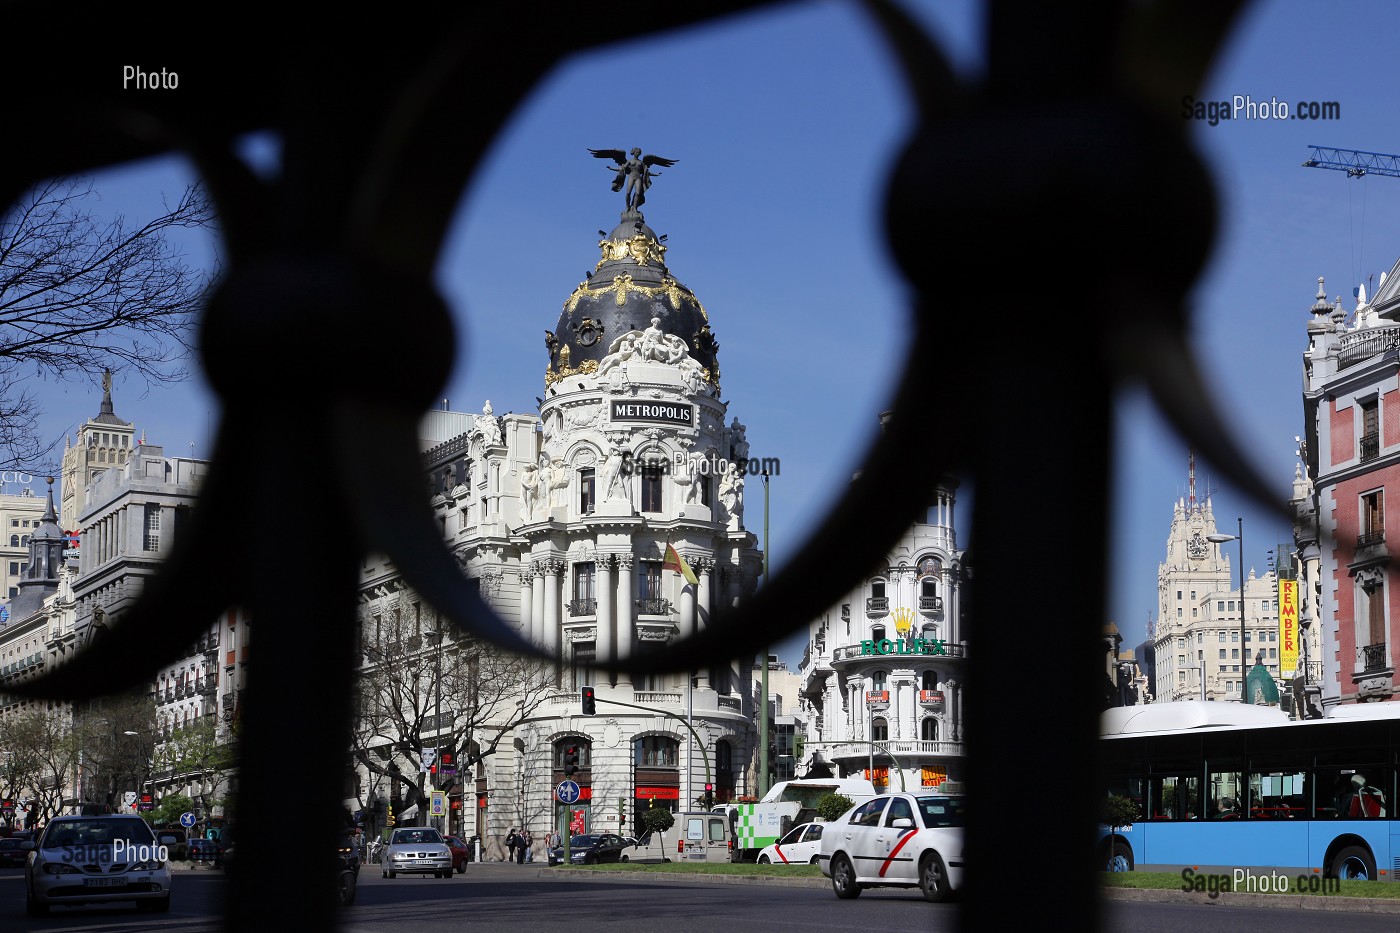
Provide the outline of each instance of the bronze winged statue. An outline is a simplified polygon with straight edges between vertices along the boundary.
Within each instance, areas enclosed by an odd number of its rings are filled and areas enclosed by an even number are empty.
[[[645,200],[645,194],[651,183],[651,179],[660,174],[650,170],[654,166],[671,167],[679,161],[654,155],[643,155],[640,148],[634,147],[629,155],[622,149],[588,150],[596,158],[613,160],[616,165],[616,174],[612,187],[612,191],[622,191],[625,185],[626,211],[638,211]]]

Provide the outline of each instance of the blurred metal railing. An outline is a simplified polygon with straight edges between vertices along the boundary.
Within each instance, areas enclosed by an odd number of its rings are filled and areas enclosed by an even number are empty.
[[[428,29],[416,11],[387,11],[334,35],[278,6],[210,8],[221,41],[201,45],[181,7],[152,0],[139,8],[78,2],[62,10],[82,28],[66,28],[46,6],[6,4],[5,78],[35,92],[10,96],[0,200],[10,204],[34,181],[177,151],[193,160],[217,204],[230,263],[200,328],[203,369],[224,407],[214,458],[184,542],[117,625],[125,635],[14,690],[81,700],[152,680],[160,666],[231,605],[247,609],[258,643],[242,708],[240,799],[260,809],[287,796],[286,741],[304,761],[339,760],[349,743],[358,569],[365,552],[385,552],[413,589],[456,625],[511,650],[532,651],[482,603],[446,549],[425,499],[414,428],[452,369],[452,322],[432,280],[451,215],[495,136],[529,90],[563,58],[578,51],[766,6],[757,0],[652,5],[625,15],[582,4],[552,7],[547,29],[523,21],[515,6],[437,10]],[[1102,587],[1027,605],[1027,545],[1041,537],[1022,501],[1028,462],[1097,492],[1076,499],[1077,566],[1106,568],[1112,389],[1120,378],[1143,381],[1170,422],[1231,481],[1263,503],[1269,496],[1223,430],[1187,346],[1183,300],[1209,255],[1217,211],[1206,172],[1187,140],[1178,99],[1197,90],[1242,5],[1109,2],[1079,6],[987,3],[985,73],[972,83],[955,78],[942,48],[892,3],[867,0],[917,103],[916,126],[889,175],[884,221],[889,250],[911,287],[910,355],[891,402],[891,416],[842,498],[782,571],[745,604],[686,641],[618,665],[631,670],[704,667],[761,650],[839,601],[921,512],[941,475],[958,472],[975,480],[976,623],[970,626],[965,710],[969,811],[964,929],[1097,929],[1095,758],[1101,670]],[[1023,282],[1059,283],[1074,269],[1077,283],[998,308],[996,354],[950,354],[941,381],[960,387],[967,406],[947,408],[943,431],[927,429],[927,346],[985,347],[986,317],[949,304],[949,281],[997,282],[1010,264]],[[302,931],[333,930],[339,783],[331,778],[297,788],[304,851],[325,855],[304,865],[311,891],[279,904],[278,922]],[[286,523],[286,463],[317,465],[317,547],[304,552],[295,573],[270,572],[261,535]],[[1005,686],[1002,645],[1039,642],[1050,632],[1055,640],[1057,703],[1036,702]],[[1078,776],[1058,786],[1056,820],[1030,821],[1003,801],[1005,752],[1045,773]],[[116,77],[123,62],[153,60],[151,50],[185,54],[180,93],[124,93]],[[247,931],[266,925],[258,872],[239,872],[230,881],[228,928]],[[282,139],[281,175],[259,179],[233,153],[236,138],[269,129]],[[284,841],[279,820],[240,819],[240,863],[269,863]],[[1055,852],[1055,870],[1016,875],[1017,897],[1005,897],[1006,839],[1022,851]],[[366,384],[360,360],[384,360],[397,378]],[[1090,327],[1069,327],[1087,294],[1096,304]],[[315,398],[321,408],[311,420],[290,400]],[[374,462],[362,456],[365,435],[377,437]],[[970,606],[973,560],[962,566]]]

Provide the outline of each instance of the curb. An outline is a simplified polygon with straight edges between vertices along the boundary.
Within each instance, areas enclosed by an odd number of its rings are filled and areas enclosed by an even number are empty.
[[[1101,889],[1105,901],[1203,904],[1209,906],[1236,906],[1259,907],[1291,910],[1334,911],[1400,915],[1400,900],[1392,899],[1345,897],[1340,896],[1219,892],[1215,897],[1205,894],[1177,890],[1111,887]]]
[[[750,875],[735,875],[696,873],[631,871],[625,870],[601,870],[581,868],[571,868],[563,871],[547,868],[533,869],[533,876],[540,879],[592,881],[610,878],[630,881],[643,876],[649,881],[659,881],[673,883],[700,883],[757,886],[779,886],[805,888],[826,889],[830,887],[830,880],[824,877],[816,878],[787,878]]]

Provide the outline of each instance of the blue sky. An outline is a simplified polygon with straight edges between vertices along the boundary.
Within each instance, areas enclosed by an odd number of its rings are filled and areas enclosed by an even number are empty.
[[[596,260],[597,229],[612,229],[622,205],[603,166],[585,148],[631,148],[681,160],[652,187],[645,210],[649,225],[668,236],[668,264],[705,304],[721,346],[724,396],[748,430],[754,456],[780,456],[783,470],[772,486],[770,554],[778,566],[840,493],[871,436],[907,349],[907,291],[887,256],[879,216],[885,175],[911,122],[910,106],[879,39],[853,2],[820,2],[744,16],[680,36],[615,45],[562,63],[503,132],[463,200],[436,277],[459,322],[457,368],[443,395],[456,410],[532,411],[543,387],[543,330],[554,327],[561,303]],[[1400,178],[1349,180],[1341,173],[1301,168],[1309,144],[1400,152],[1400,101],[1391,92],[1386,40],[1400,23],[1400,7],[1368,2],[1321,9],[1301,2],[1261,3],[1242,21],[1200,97],[1338,101],[1341,121],[1193,123],[1192,134],[1216,181],[1222,224],[1211,262],[1192,295],[1195,345],[1229,421],[1262,474],[1286,495],[1294,473],[1294,435],[1301,434],[1301,354],[1317,276],[1326,275],[1328,294],[1348,297],[1356,282],[1389,269],[1400,250]],[[1120,405],[1110,617],[1136,643],[1156,609],[1156,579],[1175,499],[1186,494],[1187,453],[1138,392],[1127,390]],[[118,383],[116,411],[173,454],[207,456],[218,405],[198,378],[172,389]],[[137,219],[179,188],[188,171],[176,160],[166,160],[105,172],[97,181],[109,205]],[[1198,491],[1212,490],[1217,519],[1232,533],[1236,514],[1245,518],[1245,564],[1264,572],[1267,550],[1290,537],[1288,529],[1241,499],[1198,457]],[[967,77],[982,67],[974,3],[909,4]],[[46,383],[46,430],[56,437],[97,411],[96,387]],[[960,282],[950,269],[950,290],[983,310],[993,328],[998,294],[1023,287],[1008,255],[1004,282]],[[1087,479],[1047,476],[1039,489],[1067,505],[1045,534],[1074,538],[1073,503]],[[961,349],[940,346],[927,356],[930,398],[956,405],[958,388],[940,380],[937,360]],[[1067,269],[1051,300],[1096,272],[1088,256],[1082,269]],[[795,667],[806,636],[801,630],[775,650]],[[761,535],[759,488],[753,484],[746,516]],[[195,240],[187,245],[193,260],[210,261],[215,244]],[[1093,295],[1085,295],[1083,325],[1093,327]],[[970,520],[971,497],[961,501],[960,526]],[[276,143],[253,146],[267,160]]]

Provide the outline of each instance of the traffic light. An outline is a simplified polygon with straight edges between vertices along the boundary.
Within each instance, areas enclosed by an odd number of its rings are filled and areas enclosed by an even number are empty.
[[[582,715],[593,715],[596,713],[595,690],[594,686],[583,686],[581,689]]]
[[[388,827],[392,827],[396,825],[396,822],[393,809],[392,804],[388,804],[387,811],[386,824]]]
[[[704,785],[705,797],[705,809],[711,809],[714,805],[714,800],[713,783],[707,783]]]
[[[564,763],[564,773],[566,778],[571,778],[579,769],[579,752],[577,747],[570,745],[565,748],[563,761]]]

